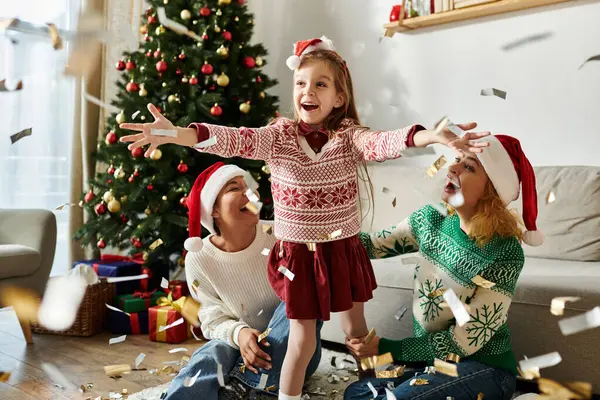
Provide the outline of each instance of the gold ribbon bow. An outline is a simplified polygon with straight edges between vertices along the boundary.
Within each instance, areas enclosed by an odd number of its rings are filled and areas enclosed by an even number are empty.
[[[159,298],[157,304],[158,305],[162,307],[169,306],[176,310],[177,312],[181,313],[186,299],[186,296],[182,296],[182,297],[175,301],[173,301],[171,292],[169,293],[167,297],[163,297],[165,296]]]

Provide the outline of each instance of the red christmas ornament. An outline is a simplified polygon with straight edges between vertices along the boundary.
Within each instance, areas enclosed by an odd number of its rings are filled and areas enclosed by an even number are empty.
[[[232,39],[232,34],[230,32],[226,31],[224,33],[223,31],[223,36],[224,40],[229,41],[233,40]]]
[[[140,147],[134,148],[136,149],[131,150],[131,153],[133,157],[138,158],[142,156],[143,154],[143,149]]]
[[[146,54],[146,57],[151,57],[153,53],[152,52],[150,49]]]
[[[190,85],[197,85],[198,83],[198,79],[193,74],[192,76],[189,80]]]
[[[245,0],[238,0],[238,4],[241,6],[245,4]]]
[[[186,163],[180,162],[180,163],[177,167],[178,171],[183,174],[184,172],[185,174],[188,170],[188,167]]]
[[[185,55],[186,54],[182,53],[178,55],[179,60],[183,60],[185,59]]]
[[[159,113],[162,113],[162,108],[158,106],[156,106],[156,110],[157,109]]]
[[[128,178],[128,182],[131,183],[133,183],[135,180],[134,176],[132,175]]]
[[[147,34],[145,35],[144,36],[144,41],[149,42],[151,40],[149,35]]]
[[[115,172],[115,167],[112,165],[108,168],[107,173],[113,175]]]
[[[130,240],[130,241],[133,245],[136,241],[140,240],[139,239],[135,237],[131,237]]]
[[[200,13],[201,16],[206,17],[210,16],[211,12],[210,8],[209,8],[205,6],[201,8]]]
[[[140,174],[138,170],[136,169],[133,174],[133,176],[138,177]]]
[[[202,36],[202,39],[205,41],[207,41],[209,38],[208,34],[206,33],[205,32]]]
[[[182,72],[181,69],[178,68],[176,71],[177,76],[178,75],[181,75]]]
[[[215,116],[219,117],[218,116],[222,115],[223,110],[222,109],[218,104],[215,104],[210,110],[211,115]]]
[[[97,215],[102,215],[106,213],[107,212],[107,208],[104,202],[100,202],[100,203],[96,205],[94,209]]]
[[[157,21],[156,16],[152,15],[149,15],[147,19],[148,24],[155,24]]]
[[[279,117],[280,115],[280,114],[277,110],[275,113],[275,117]]]
[[[154,58],[159,58],[161,55],[160,49],[156,49],[158,50],[154,51],[153,56],[154,54]]]
[[[107,179],[107,184],[109,185],[113,183],[113,180],[111,179]]]
[[[181,201],[179,201],[181,205],[187,207],[187,196],[183,196],[180,200]]]
[[[153,11],[153,10],[151,7],[149,8],[145,11],[145,15],[147,16],[151,14]]]
[[[95,196],[92,190],[91,190],[84,196],[84,200],[86,204],[90,203],[94,198]]]
[[[126,64],[126,69],[129,71],[134,70],[136,67],[136,65],[134,61],[129,60]]]
[[[209,89],[210,91],[214,91],[216,87],[215,86],[214,84],[210,86]]]
[[[101,239],[97,242],[97,247],[101,249],[104,249],[106,246],[105,240]]]
[[[258,83],[262,83],[262,78],[259,76],[261,75],[257,76],[256,81]]]
[[[133,81],[130,81],[126,86],[126,91],[132,93],[130,92],[135,92],[139,91],[139,85]]]
[[[141,241],[140,240],[136,240],[134,243],[134,247],[138,248],[142,248],[142,246],[143,246]]]
[[[166,71],[168,67],[167,61],[162,60],[158,62],[157,62],[156,66],[156,70],[161,73]]]
[[[153,190],[153,186],[152,184],[148,184],[147,186],[147,190],[151,191]]]
[[[109,144],[114,144],[117,142],[118,138],[116,134],[117,133],[110,131],[107,135],[107,137],[106,137]]]
[[[243,63],[244,66],[249,69],[254,68],[256,65],[255,59],[252,57],[248,56],[244,58]]]
[[[206,75],[209,75],[213,73],[213,69],[212,65],[207,62],[205,62],[201,69],[201,72]]]
[[[126,67],[126,66],[125,62],[121,60],[116,63],[115,68],[120,71],[123,71]]]
[[[128,222],[128,218],[123,212],[122,214],[121,212],[120,217],[123,223],[127,223]]]

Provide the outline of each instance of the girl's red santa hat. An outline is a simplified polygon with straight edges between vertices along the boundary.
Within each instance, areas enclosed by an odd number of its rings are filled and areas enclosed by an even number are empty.
[[[523,235],[523,241],[530,246],[540,246],[544,241],[544,234],[537,229],[536,222],[538,212],[535,174],[532,166],[523,151],[520,142],[516,138],[505,135],[490,135],[479,140],[490,143],[490,147],[484,148],[483,153],[478,153],[477,156],[500,197],[506,206],[513,201],[517,200],[522,190],[523,220],[527,230]]]
[[[310,40],[299,41],[294,44],[294,55],[290,56],[286,61],[286,65],[292,70],[296,69],[300,66],[301,62],[301,57],[306,54],[318,50],[326,50],[335,51],[332,41],[323,35],[321,38],[310,39]]]
[[[229,180],[239,176],[243,176],[247,173],[242,169],[234,165],[226,165],[221,162],[217,162],[202,172],[197,178],[187,199],[188,214],[189,218],[188,222],[189,238],[184,241],[184,248],[189,252],[198,252],[202,250],[203,244],[201,237],[200,237],[203,225],[210,233],[215,234],[214,221],[212,215],[214,204],[219,193]]]

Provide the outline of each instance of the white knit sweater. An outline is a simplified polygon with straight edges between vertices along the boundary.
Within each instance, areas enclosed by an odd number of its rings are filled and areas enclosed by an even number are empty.
[[[186,254],[186,278],[192,295],[201,305],[199,313],[202,331],[205,337],[224,341],[234,348],[239,348],[238,335],[242,328],[249,327],[262,331],[266,329],[271,318],[280,301],[269,284],[267,276],[267,256],[260,253],[266,248],[270,250],[277,239],[273,235],[264,233],[259,223],[255,239],[249,247],[239,252],[224,252],[213,245],[210,240],[211,236],[203,239],[203,249],[199,252]],[[196,293],[192,285],[195,280],[200,285]]]

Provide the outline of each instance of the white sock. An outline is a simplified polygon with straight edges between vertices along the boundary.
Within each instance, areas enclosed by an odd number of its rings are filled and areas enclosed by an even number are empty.
[[[280,391],[278,398],[278,400],[300,400],[301,398],[301,394],[293,396],[285,394],[281,392]]]

